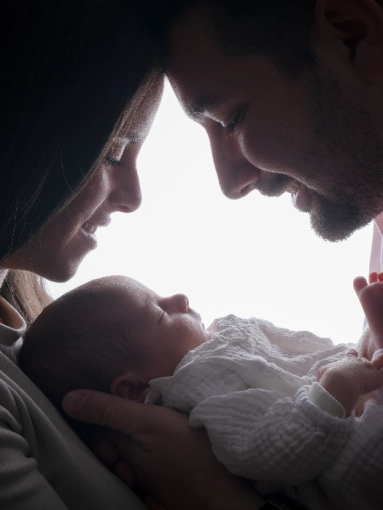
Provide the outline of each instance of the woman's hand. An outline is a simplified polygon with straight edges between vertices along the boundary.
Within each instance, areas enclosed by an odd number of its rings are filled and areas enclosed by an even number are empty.
[[[233,476],[216,460],[204,429],[193,428],[189,426],[187,416],[168,408],[134,402],[106,394],[87,390],[78,390],[67,395],[63,401],[63,408],[73,418],[107,427],[115,431],[107,437],[117,448],[120,458],[134,468],[139,485],[145,492],[168,510],[227,510],[248,509],[255,510],[262,507],[265,503],[243,479]]]

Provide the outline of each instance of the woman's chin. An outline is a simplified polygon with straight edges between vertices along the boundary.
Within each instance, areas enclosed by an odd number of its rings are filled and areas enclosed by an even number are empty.
[[[57,261],[57,264],[53,259],[49,266],[45,265],[45,267],[40,268],[36,267],[33,271],[40,276],[50,281],[58,283],[62,283],[66,282],[75,276],[80,265],[85,255],[79,259],[68,261]]]

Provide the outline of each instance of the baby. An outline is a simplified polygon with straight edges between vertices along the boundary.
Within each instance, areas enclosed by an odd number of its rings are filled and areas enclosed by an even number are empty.
[[[383,275],[370,275],[370,286],[364,278],[357,278],[354,284],[371,329],[371,334],[365,337],[359,350],[372,361],[357,356],[357,352],[346,345],[338,345],[307,332],[291,332],[259,319],[240,319],[232,315],[217,320],[206,330],[198,313],[190,308],[187,297],[181,294],[163,298],[139,283],[127,277],[115,276],[92,281],[63,296],[48,306],[27,331],[20,355],[20,366],[60,410],[62,397],[69,391],[79,388],[95,389],[137,401],[169,406],[189,414],[191,426],[205,426],[217,458],[233,473],[256,481],[257,490],[267,494],[282,487],[310,509],[334,508],[373,509],[382,508],[381,483],[383,476],[383,442],[379,423],[383,423],[383,407],[380,402],[379,390],[383,383],[383,357],[378,350],[382,345]],[[366,402],[361,397],[372,393]]]

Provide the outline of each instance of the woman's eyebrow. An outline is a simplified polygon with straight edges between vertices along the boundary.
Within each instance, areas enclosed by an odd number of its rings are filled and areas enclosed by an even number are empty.
[[[139,140],[140,137],[138,133],[134,131],[128,131],[121,135],[115,137],[116,142],[117,141],[126,142],[130,142],[133,140]]]
[[[197,121],[201,119],[206,112],[222,105],[225,100],[223,96],[217,93],[213,92],[208,94],[202,94],[198,97],[196,101],[191,103],[187,104],[185,108],[186,114],[192,119]]]

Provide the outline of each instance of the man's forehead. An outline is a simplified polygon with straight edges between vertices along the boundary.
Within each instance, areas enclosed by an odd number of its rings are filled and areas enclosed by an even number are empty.
[[[166,72],[170,82],[179,100],[188,116],[198,121],[205,111],[214,109],[230,98],[230,92],[235,75],[235,69],[238,63],[237,58],[228,54],[223,44],[212,26],[213,22],[211,12],[205,8],[198,7],[180,19],[170,30],[168,36],[168,57],[166,61]]]
[[[224,51],[222,43],[216,33],[214,26],[214,21],[210,11],[206,7],[198,6],[189,11],[183,16],[175,22],[168,32],[167,39],[167,47],[166,70],[171,69],[175,72],[182,70],[184,72],[188,69],[198,67],[202,71],[214,66],[218,56],[224,57],[226,52]]]
[[[203,114],[207,110],[217,107],[224,102],[224,81],[216,82],[215,77],[219,74],[225,73],[225,68],[223,64],[214,54],[208,56],[208,52],[204,52],[204,55],[199,55],[200,48],[186,48],[181,45],[179,49],[179,53],[176,58],[168,59],[166,69],[168,78],[181,104],[187,115],[197,121]]]

